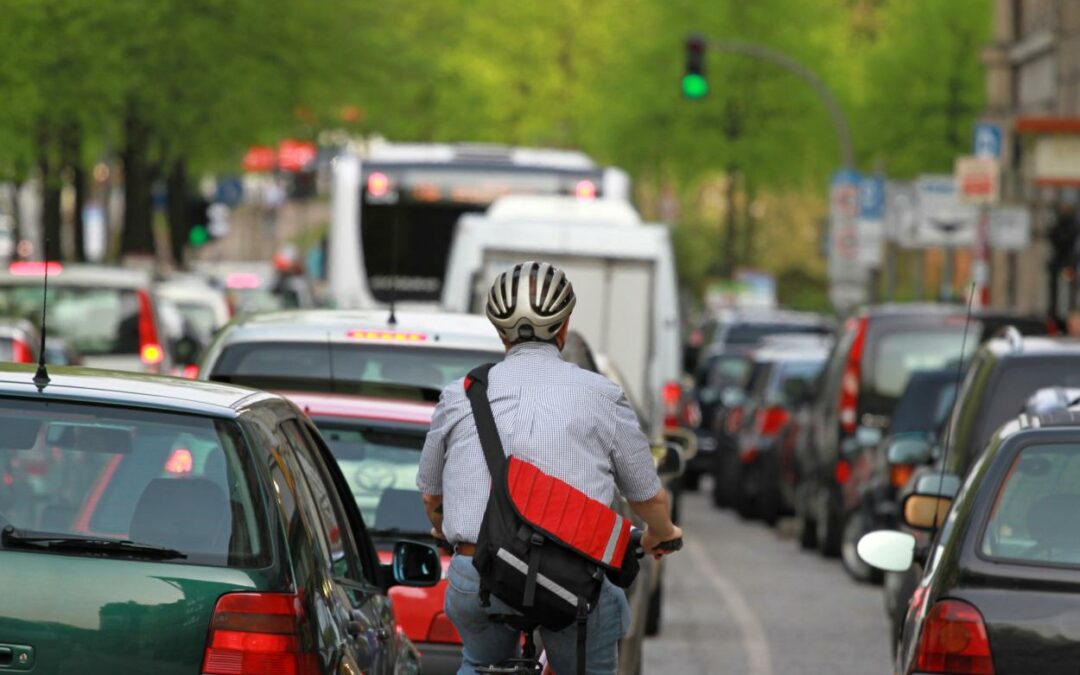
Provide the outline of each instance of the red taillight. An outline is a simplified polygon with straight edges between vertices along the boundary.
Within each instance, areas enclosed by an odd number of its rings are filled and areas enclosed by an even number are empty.
[[[968,603],[956,600],[943,600],[934,605],[927,614],[918,645],[916,670],[930,673],[952,673],[966,675],[991,675],[995,673],[985,624],[978,610]]]
[[[774,436],[779,433],[783,426],[789,420],[789,415],[788,411],[781,407],[775,406],[773,407],[759,409],[755,416],[755,422],[758,434],[762,436]]]
[[[581,199],[594,199],[597,195],[597,189],[595,184],[590,180],[584,179],[577,182],[575,189],[575,195]]]
[[[680,384],[676,382],[668,382],[663,387],[662,392],[662,396],[664,407],[664,426],[665,430],[670,430],[677,429],[679,425],[678,415],[679,411],[679,406],[682,396],[682,389]]]
[[[33,363],[34,359],[29,345],[21,340],[15,339],[12,344],[12,361],[16,363]]]
[[[852,467],[849,461],[840,458],[834,468],[834,476],[835,482],[839,485],[845,485],[850,480],[852,473]]]
[[[369,194],[375,197],[383,197],[389,192],[390,184],[389,180],[386,174],[379,172],[373,172],[368,176],[367,190]]]
[[[138,325],[140,348],[140,357],[145,365],[158,365],[164,360],[164,351],[160,344],[149,294],[144,290],[136,290],[139,312]]]
[[[1059,329],[1056,320],[1051,317],[1046,320],[1047,330],[1047,334],[1050,336],[1056,336],[1060,334],[1060,330]]]
[[[737,434],[742,423],[742,421],[745,411],[743,407],[739,406],[740,407],[733,408],[726,418],[726,431],[729,435],[733,435]]]
[[[182,368],[181,373],[181,377],[188,379],[198,379],[199,371],[198,365],[194,364],[188,364]]]
[[[433,619],[427,638],[429,642],[441,643],[460,644],[462,641],[455,627],[448,617],[444,612],[439,612]]]
[[[215,607],[201,671],[204,675],[257,675],[267,673],[286,675],[312,675],[317,672],[317,661],[314,654],[302,650],[299,627],[303,619],[303,612],[299,597],[293,594],[269,593],[230,593],[220,597]]]
[[[18,276],[33,276],[44,275],[47,269],[49,276],[55,276],[63,273],[63,267],[61,263],[53,261],[47,263],[39,261],[17,261],[10,264],[8,269],[10,274]]]
[[[841,429],[846,433],[854,433],[857,427],[857,413],[861,374],[861,361],[868,319],[864,317],[849,320],[849,330],[855,330],[855,335],[847,359],[841,382],[839,405],[839,418]]]
[[[914,465],[906,464],[895,464],[890,466],[890,481],[893,487],[898,488],[902,488],[908,481],[914,472]]]

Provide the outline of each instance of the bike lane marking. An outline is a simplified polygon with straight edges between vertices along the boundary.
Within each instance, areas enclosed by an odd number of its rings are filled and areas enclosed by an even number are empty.
[[[695,568],[706,571],[705,578],[727,607],[740,630],[747,659],[747,675],[773,675],[773,671],[766,632],[763,625],[747,599],[733,582],[725,576],[715,562],[693,539],[688,539],[684,549],[694,560]]]

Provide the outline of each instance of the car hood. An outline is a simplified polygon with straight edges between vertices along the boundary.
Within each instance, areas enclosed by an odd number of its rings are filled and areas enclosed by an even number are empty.
[[[6,550],[0,550],[0,639],[8,648],[26,648],[28,667],[34,675],[57,675],[77,672],[83,675],[189,674],[199,672],[213,608],[218,597],[228,591],[256,589],[256,579],[242,571],[180,564]]]

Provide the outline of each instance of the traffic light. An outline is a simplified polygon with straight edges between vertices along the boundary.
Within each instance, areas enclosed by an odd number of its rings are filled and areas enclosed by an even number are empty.
[[[686,69],[682,81],[682,92],[685,98],[695,100],[703,98],[708,92],[709,87],[705,75],[704,63],[706,47],[706,41],[703,36],[695,34],[690,36],[686,40]]]

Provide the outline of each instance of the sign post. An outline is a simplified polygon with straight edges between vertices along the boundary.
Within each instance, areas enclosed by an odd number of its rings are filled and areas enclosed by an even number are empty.
[[[835,173],[830,185],[829,245],[828,249],[830,301],[841,311],[867,301],[867,276],[865,267],[859,264],[859,232],[857,226],[857,219],[860,213],[860,175],[853,170],[845,169]]]
[[[1000,174],[997,160],[992,156],[971,156],[956,158],[954,173],[959,197],[962,202],[978,206],[979,212],[976,229],[975,256],[972,273],[976,289],[973,306],[977,308],[986,307],[989,303],[990,257],[990,205],[998,203],[1000,193]],[[976,135],[976,148],[978,151],[979,139]]]

